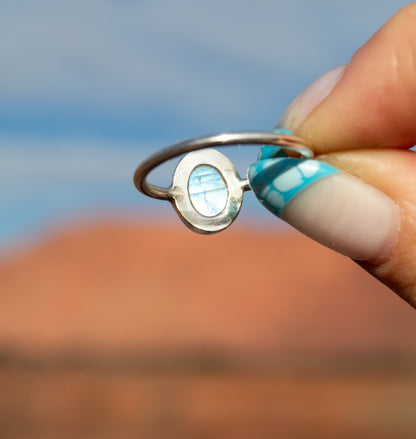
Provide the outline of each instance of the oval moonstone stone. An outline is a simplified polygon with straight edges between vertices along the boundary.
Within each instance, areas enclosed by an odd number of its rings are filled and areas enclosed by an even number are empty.
[[[191,172],[188,183],[189,196],[192,204],[197,211],[203,216],[212,217],[217,215],[222,212],[226,205],[228,196],[228,190],[225,182],[220,172],[213,167],[208,165],[202,165],[197,167]]]

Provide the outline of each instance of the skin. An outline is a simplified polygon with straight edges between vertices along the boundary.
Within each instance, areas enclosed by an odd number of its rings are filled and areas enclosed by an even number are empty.
[[[407,150],[416,144],[416,3],[412,3],[398,12],[366,43],[355,53],[341,78],[331,93],[305,118],[293,115],[284,122],[285,128],[293,129],[296,134],[311,144],[319,159],[358,177],[388,195],[401,208],[401,227],[398,242],[389,256],[381,260],[359,261],[361,265],[371,274],[387,285],[411,305],[416,308],[416,153]]]

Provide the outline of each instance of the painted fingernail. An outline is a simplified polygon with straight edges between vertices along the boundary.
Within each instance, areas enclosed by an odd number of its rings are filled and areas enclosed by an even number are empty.
[[[279,120],[275,126],[275,128],[287,128],[295,132],[309,115],[332,91],[344,73],[346,65],[342,65],[328,72],[319,78],[314,82],[295,99]]]
[[[267,209],[313,239],[340,253],[357,260],[375,260],[387,257],[397,243],[400,225],[400,215],[398,206],[385,194],[355,177],[340,171],[323,162],[312,160],[301,160],[290,158],[280,158],[259,161],[249,168],[248,176],[251,187],[256,196]]]

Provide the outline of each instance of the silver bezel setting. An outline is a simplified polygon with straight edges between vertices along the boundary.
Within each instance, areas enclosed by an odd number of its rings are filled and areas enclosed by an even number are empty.
[[[303,140],[289,133],[277,132],[265,131],[241,131],[220,133],[189,139],[169,146],[157,151],[145,159],[137,168],[134,175],[134,184],[139,191],[150,197],[171,202],[180,217],[189,228],[201,234],[212,234],[224,229],[232,223],[238,214],[241,207],[243,192],[251,189],[247,180],[241,180],[236,170],[230,161],[222,154],[211,148],[238,145],[270,145],[282,150],[290,157],[304,159],[310,159],[314,157],[313,151]],[[188,193],[188,183],[190,175],[196,167],[211,164],[220,173],[227,186],[229,197],[226,207],[221,213],[215,216],[206,217],[197,212],[193,206]],[[188,153],[195,161],[189,170],[181,161],[176,170],[173,186],[168,187],[161,187],[147,182],[147,177],[151,171],[164,162]],[[214,152],[206,155],[207,148]]]
[[[189,228],[198,233],[203,234],[211,234],[216,233],[228,227],[235,219],[240,211],[242,203],[244,191],[247,186],[247,181],[241,179],[236,169],[230,160],[226,156],[214,149],[206,149],[202,151],[195,151],[187,154],[178,164],[175,171],[170,192],[172,199],[170,200],[173,206],[182,220]],[[226,205],[220,213],[214,216],[204,216],[196,210],[190,198],[188,187],[189,179],[193,171],[200,166],[209,166],[217,170],[223,179],[227,188],[228,193]]]

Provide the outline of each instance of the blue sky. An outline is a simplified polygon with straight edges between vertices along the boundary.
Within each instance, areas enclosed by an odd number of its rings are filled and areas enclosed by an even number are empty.
[[[145,198],[136,192],[131,182],[135,167],[151,151],[182,139],[225,130],[270,129],[294,97],[316,78],[331,68],[348,62],[354,51],[366,40],[396,11],[409,2],[398,0],[351,0],[347,2],[324,0],[239,0],[190,1],[186,0],[3,0],[0,4],[0,54],[2,70],[0,76],[0,244],[4,246],[32,237],[55,223],[106,212],[142,217],[158,215],[177,221],[169,205]],[[241,221],[270,221],[273,217],[247,195]],[[236,150],[230,154],[243,171],[256,156],[256,150]],[[154,178],[166,178],[164,168]]]

